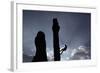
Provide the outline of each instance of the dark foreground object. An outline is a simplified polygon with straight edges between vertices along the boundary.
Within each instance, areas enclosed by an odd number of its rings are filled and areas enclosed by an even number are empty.
[[[59,33],[60,27],[58,23],[57,18],[54,18],[53,20],[53,24],[52,28],[53,32],[53,42],[54,54],[54,61],[60,61],[60,53],[59,40]]]
[[[33,58],[32,62],[36,62],[47,61],[46,48],[45,34],[41,31],[40,30],[37,34],[36,38],[35,39],[36,53],[36,54]]]

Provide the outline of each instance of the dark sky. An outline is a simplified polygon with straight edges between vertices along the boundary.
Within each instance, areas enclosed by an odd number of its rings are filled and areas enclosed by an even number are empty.
[[[66,60],[66,58],[68,58],[71,54],[72,50],[81,47],[79,46],[86,47],[87,47],[87,50],[91,49],[90,48],[91,36],[90,32],[91,28],[90,29],[91,25],[90,27],[91,14],[89,13],[78,13],[72,12],[74,13],[70,12],[59,12],[43,11],[39,11],[27,10],[23,10],[23,51],[24,55],[30,56],[34,56],[35,55],[36,47],[35,49],[34,38],[35,38],[37,34],[40,30],[44,32],[45,34],[47,53],[52,52],[53,55],[53,37],[52,28],[53,22],[53,18],[57,18],[60,26],[59,37],[59,43],[61,48],[64,47],[65,43],[68,42],[67,45],[68,43],[68,50],[62,55],[62,59]]]

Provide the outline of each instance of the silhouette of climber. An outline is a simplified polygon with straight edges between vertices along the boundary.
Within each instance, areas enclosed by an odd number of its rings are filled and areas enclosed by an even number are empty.
[[[65,51],[67,50],[67,45],[65,43],[65,47],[60,50],[60,55]]]
[[[36,38],[35,39],[36,53],[36,54],[33,58],[32,62],[38,62],[43,61],[47,61],[46,49],[46,45],[45,34],[41,31],[40,30],[37,34]]]
[[[53,41],[54,53],[54,61],[60,61],[60,53],[59,40],[59,33],[60,27],[58,23],[57,18],[53,18],[53,24],[52,28],[53,32]]]

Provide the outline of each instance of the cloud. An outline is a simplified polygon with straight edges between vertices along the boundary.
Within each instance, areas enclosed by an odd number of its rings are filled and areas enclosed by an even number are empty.
[[[54,61],[54,58],[53,51],[51,50],[47,52],[47,55],[48,61]]]
[[[66,52],[63,52],[63,54],[61,55],[61,61],[67,61],[67,60],[86,60],[86,59],[90,59],[91,57],[90,53],[91,52],[89,48],[84,46],[79,46],[78,48],[72,49],[71,50],[70,49],[68,50],[67,48]],[[54,55],[52,50],[47,51],[47,58],[48,58],[48,61],[54,61]],[[70,51],[69,51],[70,50]],[[69,53],[69,54],[68,54]]]
[[[77,60],[90,59],[91,55],[90,57],[90,51],[87,47],[83,46],[79,46],[78,48],[72,50],[70,57],[70,60]]]

